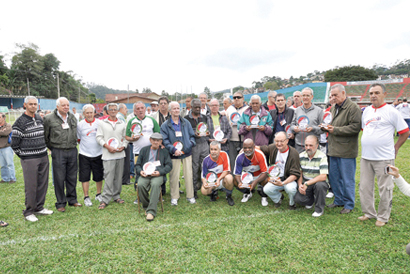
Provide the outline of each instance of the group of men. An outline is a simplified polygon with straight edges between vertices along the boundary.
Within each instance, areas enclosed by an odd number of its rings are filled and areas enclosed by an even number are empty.
[[[160,192],[164,194],[168,172],[172,206],[177,206],[180,198],[180,169],[182,164],[187,202],[195,204],[199,191],[214,201],[219,198],[218,191],[225,191],[227,203],[231,206],[235,204],[232,195],[235,186],[243,195],[241,202],[246,203],[257,189],[263,206],[267,206],[269,197],[278,208],[287,194],[290,210],[296,209],[296,204],[314,209],[312,216],[317,217],[323,215],[325,208],[325,198],[330,185],[336,199],[326,207],[332,208],[341,207],[341,214],[349,214],[355,206],[355,178],[359,131],[363,129],[360,188],[361,204],[364,215],[358,219],[363,221],[376,218],[376,226],[382,226],[389,221],[391,208],[393,181],[384,171],[386,164],[393,164],[398,151],[409,135],[409,128],[397,110],[384,102],[386,91],[383,84],[372,84],[369,90],[372,105],[366,108],[362,115],[359,107],[347,97],[344,85],[337,84],[331,87],[330,102],[332,106],[329,110],[331,118],[326,124],[323,119],[325,111],[313,103],[313,89],[306,88],[293,94],[293,105],[289,107],[284,94],[268,93],[268,101],[263,105],[259,96],[252,96],[248,107],[244,102],[243,94],[237,91],[233,96],[233,104],[228,100],[224,101],[224,111],[219,112],[219,102],[215,99],[208,101],[206,94],[200,94],[199,99],[186,98],[187,108],[181,111],[179,102],[169,102],[168,98],[162,96],[158,101],[158,111],[148,114],[144,102],[134,103],[132,114],[126,117],[127,111],[125,104],[107,104],[108,115],[100,120],[94,118],[94,107],[88,104],[83,107],[84,119],[80,123],[70,111],[67,98],[58,98],[55,111],[42,119],[37,113],[37,98],[29,96],[25,100],[26,111],[13,125],[11,148],[21,160],[26,188],[26,209],[23,213],[28,221],[37,221],[36,214],[53,214],[43,207],[48,184],[48,165],[47,148],[51,150],[57,211],[64,212],[66,205],[79,207],[76,191],[78,158],[79,162],[79,179],[83,186],[85,206],[93,205],[88,193],[91,172],[97,185],[96,199],[99,203],[99,209],[103,209],[113,200],[117,203],[124,203],[120,196],[122,184],[134,176],[139,192],[139,199],[149,222],[155,218]],[[377,213],[374,204],[374,180],[375,176],[379,186],[380,202]],[[395,145],[393,137],[394,130],[400,135]],[[323,141],[328,143],[321,152],[320,145]],[[76,147],[79,141],[80,145],[79,154]]]

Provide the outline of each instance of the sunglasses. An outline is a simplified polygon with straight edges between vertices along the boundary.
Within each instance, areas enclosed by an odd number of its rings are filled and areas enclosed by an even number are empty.
[[[234,96],[233,99],[240,99],[244,97],[238,96]]]

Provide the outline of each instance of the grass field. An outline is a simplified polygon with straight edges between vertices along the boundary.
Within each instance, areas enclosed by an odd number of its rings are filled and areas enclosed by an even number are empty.
[[[271,201],[268,207],[262,207],[257,193],[247,204],[240,203],[241,195],[238,191],[234,191],[235,207],[228,206],[222,192],[218,201],[211,204],[208,197],[201,196],[195,205],[190,205],[182,194],[178,207],[170,207],[169,187],[165,196],[165,213],[159,212],[154,222],[147,222],[142,214],[138,214],[137,206],[132,203],[136,196],[133,186],[123,186],[122,197],[127,202],[123,205],[112,203],[103,211],[99,211],[95,199],[95,184],[91,184],[90,192],[94,203],[93,207],[70,208],[64,213],[55,212],[52,216],[39,216],[39,222],[33,223],[24,220],[22,213],[24,206],[24,185],[21,167],[16,157],[17,183],[13,185],[1,184],[0,219],[9,222],[10,226],[0,229],[0,273],[185,273],[236,273],[240,272],[259,273],[267,272],[274,273],[410,273],[410,258],[405,251],[405,247],[410,241],[410,198],[405,196],[395,187],[391,219],[385,227],[379,228],[374,225],[374,220],[362,222],[357,219],[361,214],[358,187],[356,193],[356,206],[352,214],[340,215],[340,209],[325,209],[325,214],[319,218],[310,217],[314,211],[299,207],[294,212],[287,209],[287,197],[281,208],[275,209]],[[396,163],[405,179],[410,180],[409,161],[410,141],[401,148]],[[51,179],[45,207],[54,210],[55,197]],[[77,183],[78,202],[83,203],[82,183]],[[356,177],[358,184],[360,167],[359,162]]]

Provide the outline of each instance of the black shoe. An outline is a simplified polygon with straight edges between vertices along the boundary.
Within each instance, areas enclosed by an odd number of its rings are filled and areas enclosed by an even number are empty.
[[[326,206],[329,208],[334,208],[339,207],[343,207],[343,205],[337,205],[333,203]]]
[[[282,200],[281,198],[278,203],[274,203],[274,207],[277,208],[279,208],[281,206]]]
[[[229,205],[232,206],[235,204],[233,199],[231,195],[229,196],[226,197],[226,198]]]
[[[284,195],[282,193],[280,200],[280,203],[283,199],[284,201]]]
[[[184,191],[180,190],[179,191],[180,194],[184,194]]]
[[[293,205],[289,205],[289,210],[296,210],[296,205],[295,204]]]
[[[194,191],[194,198],[197,199],[198,199],[198,196],[197,191]]]
[[[211,195],[210,196],[210,200],[211,202],[215,202],[219,197],[218,196],[218,192],[216,191],[212,191]]]
[[[350,209],[343,208],[340,213],[341,214],[347,214],[352,212],[352,210]]]

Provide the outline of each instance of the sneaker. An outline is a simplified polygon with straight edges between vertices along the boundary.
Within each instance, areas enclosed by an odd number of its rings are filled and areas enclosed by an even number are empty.
[[[313,204],[309,206],[307,205],[304,207],[307,209],[311,209],[313,206]]]
[[[326,198],[330,198],[329,199],[334,197],[334,196],[333,192],[329,192],[326,196]]]
[[[242,199],[241,202],[244,203],[248,201],[252,196],[252,193],[248,193],[250,194],[244,194]]]
[[[261,202],[262,206],[265,206],[263,207],[268,206],[268,202],[267,197],[262,197]]]
[[[296,210],[296,205],[295,204],[293,205],[289,205],[289,210]]]
[[[232,206],[235,204],[233,199],[231,195],[229,196],[226,197],[226,198],[229,205]]]
[[[319,217],[323,215],[323,212],[319,213],[315,212],[312,214],[312,217]]]
[[[95,200],[98,200],[96,201],[102,202],[102,195],[101,194],[97,194],[95,198]]]
[[[171,199],[171,205],[173,206],[177,206],[178,204],[178,200],[176,199]]]
[[[187,198],[187,201],[192,204],[195,204],[196,202],[195,198]]]
[[[53,214],[53,211],[51,210],[49,210],[45,208],[43,208],[43,210],[36,212],[35,213],[35,214],[44,215],[49,215]]]
[[[89,197],[85,197],[87,198],[84,198],[84,202],[85,206],[89,206],[87,207],[92,206],[92,203]]]
[[[138,204],[138,198],[136,198],[136,200],[132,203],[137,204]]]
[[[35,222],[38,221],[37,217],[33,214],[30,215],[25,217],[26,220],[31,222]]]

